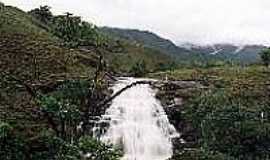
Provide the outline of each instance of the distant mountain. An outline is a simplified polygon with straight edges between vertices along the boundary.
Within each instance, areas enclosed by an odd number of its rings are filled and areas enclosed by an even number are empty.
[[[184,48],[180,47],[176,45],[171,41],[163,38],[154,33],[147,31],[143,31],[132,29],[123,29],[117,28],[103,27],[99,29],[104,33],[111,36],[130,41],[130,42],[137,43],[150,48],[155,49],[167,54],[180,56],[181,55],[186,55],[190,53],[190,51]]]
[[[220,59],[229,60],[233,60],[246,63],[251,63],[258,62],[260,59],[259,53],[265,48],[266,48],[266,46],[260,45],[244,45],[240,46],[232,44],[218,44],[201,46],[192,44],[183,44],[179,46],[181,46],[184,47],[192,52],[197,53],[204,54],[202,55],[213,57]]]
[[[239,62],[244,63],[254,63],[260,60],[259,52],[267,46],[257,45],[243,45],[241,46],[232,44],[228,44],[224,43],[225,44],[201,45],[196,45],[191,43],[187,43],[178,45],[175,44],[171,41],[167,39],[161,37],[154,33],[147,31],[142,31],[134,29],[125,29],[106,27],[99,28],[102,32],[115,38],[116,37],[120,39],[128,40],[128,41],[137,45],[140,45],[154,49],[164,53],[178,57],[183,60],[191,60],[198,59],[204,58],[202,59],[208,58],[222,60],[230,60]]]

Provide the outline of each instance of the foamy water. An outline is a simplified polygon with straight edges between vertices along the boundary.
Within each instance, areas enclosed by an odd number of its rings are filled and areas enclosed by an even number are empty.
[[[110,143],[123,146],[124,152],[124,156],[121,160],[165,160],[171,157],[173,153],[173,148],[171,139],[178,136],[178,134],[173,126],[169,122],[167,117],[159,101],[155,97],[155,93],[148,84],[141,84],[130,88],[114,99],[111,105],[107,110],[105,115],[102,117],[101,121],[109,121],[109,128],[105,133],[101,135],[101,140],[106,143]],[[129,78],[120,80],[113,87],[114,92],[116,92],[133,82],[140,80]]]

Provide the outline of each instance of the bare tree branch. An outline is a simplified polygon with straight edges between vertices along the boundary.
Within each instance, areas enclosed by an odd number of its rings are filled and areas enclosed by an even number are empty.
[[[129,85],[128,85],[117,92],[112,96],[98,104],[97,107],[105,106],[106,105],[122,93],[128,89],[137,85],[143,84],[147,84],[151,85],[155,82],[151,81],[138,81],[133,83]]]

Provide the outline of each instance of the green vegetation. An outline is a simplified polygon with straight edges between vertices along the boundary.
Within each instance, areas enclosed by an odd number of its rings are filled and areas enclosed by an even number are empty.
[[[88,122],[90,116],[100,116],[107,107],[98,105],[111,94],[108,90],[108,79],[105,75],[117,75],[146,76],[159,79],[167,77],[171,80],[182,80],[199,82],[205,87],[196,92],[178,93],[181,95],[185,94],[186,102],[179,112],[174,113],[179,121],[183,122],[186,128],[192,129],[192,145],[188,146],[183,145],[172,159],[179,160],[191,159],[202,160],[257,160],[270,160],[270,133],[270,101],[269,94],[270,74],[269,69],[258,65],[243,67],[232,61],[226,61],[197,54],[189,55],[183,55],[183,60],[175,59],[165,54],[166,47],[173,45],[165,40],[156,46],[161,46],[163,50],[158,50],[154,47],[140,44],[137,39],[130,37],[133,41],[110,34],[90,23],[83,21],[80,17],[67,13],[63,15],[53,15],[48,6],[42,6],[26,13],[14,7],[6,6],[0,2],[0,156],[0,160],[118,160],[122,154],[120,150],[114,146],[107,145],[89,136],[92,125]],[[265,49],[260,55],[265,66],[270,66],[269,49]],[[152,35],[150,40],[145,38],[148,43],[159,38],[155,34],[144,33]],[[134,31],[131,36],[142,34]],[[130,36],[130,32],[123,35]],[[173,46],[173,50],[180,49]],[[185,61],[187,57],[190,61]]]
[[[146,70],[146,65],[144,61],[141,61],[137,62],[132,66],[131,71],[134,75],[135,77],[144,76],[145,75],[147,71]]]
[[[270,101],[269,96],[270,72],[261,66],[236,67],[222,67],[203,69],[184,69],[170,72],[157,73],[150,75],[157,78],[168,76],[169,79],[179,80],[196,81],[201,83],[206,87],[199,92],[191,93],[191,97],[187,99],[180,112],[175,113],[180,120],[186,124],[186,127],[180,129],[184,130],[183,137],[193,135],[193,141],[190,137],[187,142],[193,145],[183,145],[184,151],[180,150],[173,159],[177,160],[194,159],[206,160],[215,159],[233,160],[234,159],[262,159],[266,160],[270,158],[270,154],[269,150],[270,144],[269,142],[270,138],[270,109],[269,111]],[[185,133],[185,130],[193,130],[192,133]]]
[[[131,69],[136,62],[140,61],[144,61],[149,71],[158,70],[159,68],[158,64],[162,63],[163,64],[169,63],[171,60],[168,56],[158,51],[148,48],[133,44],[125,40],[119,40],[114,37],[103,32],[103,30],[90,23],[81,20],[81,17],[75,16],[73,14],[69,13],[62,15],[53,16],[50,11],[50,7],[45,6],[28,12],[32,15],[43,22],[47,26],[47,30],[52,34],[62,40],[64,45],[69,48],[82,48],[87,50],[91,49],[98,54],[104,56],[107,62],[109,69],[114,72],[127,74],[128,73],[133,74]],[[96,49],[97,46],[100,47],[98,52]],[[154,54],[157,57],[153,57]]]
[[[83,125],[81,130],[77,128],[81,122],[86,122],[88,115],[88,106],[93,110],[102,110],[95,108],[95,104],[103,100],[106,96],[103,91],[107,87],[100,82],[105,80],[101,78],[105,71],[101,66],[99,61],[100,57],[96,51],[82,50],[76,46],[72,49],[66,44],[62,45],[67,40],[53,32],[53,24],[49,22],[51,15],[48,7],[41,7],[43,19],[32,16],[16,8],[5,6],[1,4],[0,17],[0,46],[0,112],[0,159],[6,160],[43,159],[53,160],[82,159],[118,159],[121,154],[118,149],[113,148],[93,139],[87,138],[86,133],[88,133],[90,128]],[[95,37],[88,32],[87,28],[85,23],[81,29],[86,36]],[[39,9],[35,9],[35,14],[40,16]],[[86,149],[86,145],[92,145],[92,148]],[[88,37],[83,39],[91,43]],[[85,154],[92,155],[85,158]],[[93,49],[98,49],[96,44]]]
[[[268,67],[270,64],[270,49],[266,49],[262,51],[261,54],[261,58],[265,66]]]
[[[108,146],[90,137],[85,136],[80,138],[79,140],[71,143],[68,143],[60,138],[52,136],[48,133],[43,133],[34,139],[26,141],[17,136],[13,132],[14,128],[10,127],[10,124],[0,122],[0,127],[1,132],[0,141],[0,148],[1,146],[0,154],[0,158],[4,160],[27,160],[31,159],[36,160],[83,160],[81,159],[88,160],[116,160],[120,157],[122,153],[117,149],[112,148],[112,146]],[[46,148],[46,150],[43,149]]]
[[[40,21],[44,24],[52,25],[51,24],[53,18],[53,15],[51,11],[49,10],[52,9],[48,6],[40,6],[40,8],[37,8],[32,10],[27,13],[31,14],[34,17]]]
[[[0,122],[0,145],[1,149],[0,154],[1,159],[6,160],[22,160],[26,159],[41,160],[70,160],[68,159],[77,160],[87,159],[92,160],[116,160],[120,158],[122,154],[120,150],[111,146],[106,145],[99,141],[87,136],[90,130],[84,126],[87,125],[88,109],[85,108],[91,107],[87,101],[92,92],[98,92],[100,95],[102,91],[88,90],[92,88],[89,82],[79,80],[81,81],[67,81],[55,89],[55,91],[46,94],[40,92],[38,96],[32,102],[39,106],[39,110],[42,117],[40,117],[39,121],[35,122],[39,131],[35,131],[32,136],[28,135],[24,135],[25,133],[20,131],[20,127],[30,127],[25,120],[21,122],[7,118],[3,119],[7,122]],[[99,98],[95,96],[97,102]],[[82,126],[79,129],[78,126]]]

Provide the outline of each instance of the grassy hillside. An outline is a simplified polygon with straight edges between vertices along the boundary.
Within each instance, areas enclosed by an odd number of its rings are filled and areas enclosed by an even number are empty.
[[[133,74],[138,68],[138,64],[144,64],[139,66],[142,73],[153,71],[159,68],[161,64],[165,64],[172,61],[161,53],[157,53],[150,49],[138,46],[125,42],[119,42],[97,35],[103,38],[103,46],[91,45],[87,45],[74,47],[67,46],[64,39],[53,32],[52,24],[46,24],[35,17],[15,7],[5,5],[0,2],[0,116],[0,159],[8,160],[41,159],[58,159],[54,156],[60,156],[59,160],[66,159],[61,156],[80,157],[78,149],[75,154],[74,148],[80,149],[83,148],[82,144],[91,142],[93,148],[106,150],[106,154],[96,156],[108,156],[100,159],[119,157],[118,152],[107,150],[105,146],[99,142],[83,137],[81,131],[74,132],[79,123],[85,119],[84,114],[90,106],[103,100],[108,93],[106,84],[98,79],[94,81],[95,71],[99,63],[99,56],[101,53],[104,57],[104,71],[121,74]],[[100,114],[105,108],[94,108],[91,114]],[[75,115],[77,116],[67,117],[66,112],[69,115]],[[83,36],[90,37],[86,32]],[[84,143],[77,143],[82,139]],[[61,127],[65,134],[60,132]],[[68,118],[72,119],[72,124]],[[67,150],[71,148],[72,152]]]
[[[86,153],[92,153],[93,159],[110,160],[118,160],[121,155],[120,150],[104,144],[88,136],[93,125],[89,119],[101,115],[107,107],[98,105],[112,93],[108,89],[108,79],[103,77],[105,72],[116,75],[146,76],[158,79],[181,80],[199,83],[205,87],[188,90],[168,86],[165,91],[161,90],[160,97],[169,101],[179,97],[184,105],[167,107],[174,112],[168,115],[178,128],[186,144],[179,143],[173,160],[241,160],[252,159],[267,160],[270,156],[270,133],[270,75],[269,68],[255,65],[246,67],[227,65],[210,57],[204,57],[200,55],[184,56],[181,60],[189,67],[172,70],[176,67],[179,67],[176,60],[165,54],[167,48],[175,49],[168,41],[162,40],[150,33],[138,33],[139,38],[142,34],[151,34],[150,39],[146,39],[147,43],[154,39],[163,49],[157,49],[148,44],[144,45],[145,41],[136,42],[139,40],[133,38],[136,33],[132,34],[132,41],[128,38],[119,39],[118,35],[107,34],[90,24],[83,21],[70,30],[66,24],[70,17],[77,21],[81,21],[80,17],[69,15],[51,16],[52,20],[44,22],[36,17],[17,8],[0,4],[0,159],[7,160],[84,160]],[[64,25],[54,21],[61,21]],[[204,68],[193,66],[204,66]]]
[[[141,46],[137,46],[125,41],[120,42],[122,43],[123,51],[115,53],[104,54],[109,63],[112,71],[123,73],[130,73],[132,76],[134,67],[139,63],[143,63],[145,66],[144,68],[145,72],[153,72],[159,70],[165,70],[167,65],[173,62],[171,58],[164,54],[159,51]]]
[[[0,30],[1,32],[16,33],[25,33],[32,34],[30,33],[37,34],[46,34],[46,32],[40,29],[41,28],[37,26],[42,24],[41,23],[32,17],[21,10],[15,7],[10,6],[6,6],[2,3],[0,3],[1,14],[0,15],[1,27]]]
[[[74,74],[79,74],[86,75],[82,72],[87,72],[91,71],[91,66],[81,63],[83,58],[85,56],[94,57],[94,53],[85,53],[81,51],[77,50],[71,50],[60,45],[60,40],[54,36],[40,27],[39,26],[43,24],[37,20],[24,12],[14,7],[2,7],[0,14],[1,25],[0,30],[1,34],[0,41],[1,47],[0,52],[1,50],[1,65],[0,70],[12,73],[17,76],[24,78],[28,80],[34,80],[38,79],[41,81],[53,75],[56,76],[67,73],[71,76]],[[85,54],[84,56],[80,55]]]
[[[143,46],[151,48],[157,50],[161,52],[167,53],[167,54],[172,56],[172,55],[180,57],[182,56],[190,53],[191,52],[185,49],[186,48],[181,48],[177,46],[172,42],[169,40],[163,38],[151,32],[147,31],[142,31],[138,30],[113,28],[108,27],[104,27],[100,30],[106,34],[110,35],[119,39],[122,39],[130,41],[130,42],[139,44]]]
[[[12,124],[20,134],[24,134],[28,137],[35,136],[36,133],[43,129],[44,125],[46,125],[37,111],[39,110],[35,103],[33,98],[25,88],[23,84],[30,86],[34,89],[37,89],[44,86],[49,86],[60,80],[62,81],[68,79],[77,79],[80,77],[87,77],[91,76],[95,66],[95,54],[87,52],[87,53],[77,50],[71,50],[60,45],[59,39],[38,26],[42,23],[24,12],[14,7],[9,7],[1,5],[0,16],[0,47],[0,70],[1,74],[0,81],[1,96],[0,94],[1,107],[0,118]],[[88,59],[92,60],[92,64],[88,60]]]
[[[269,159],[270,154],[269,150],[270,144],[269,145],[270,136],[269,132],[270,128],[270,73],[268,68],[260,66],[239,67],[235,66],[233,67],[219,67],[204,69],[197,68],[176,70],[172,72],[163,72],[152,74],[149,76],[162,79],[166,77],[172,80],[177,80],[194,81],[203,85],[205,87],[200,90],[193,91],[173,90],[173,94],[178,98],[183,98],[183,106],[178,106],[172,114],[176,119],[178,128],[182,134],[182,137],[187,143],[180,145],[180,152],[174,156],[171,160],[205,160],[215,160],[220,159],[224,160],[265,159]]]
[[[232,44],[217,44],[202,46],[192,45],[194,44],[182,45],[184,44],[178,46],[169,40],[163,38],[159,36],[154,33],[147,31],[142,31],[134,29],[123,29],[117,28],[103,27],[99,29],[104,33],[111,36],[115,37],[119,39],[125,40],[135,44],[148,47],[159,51],[167,54],[177,59],[177,62],[183,65],[199,65],[203,66],[210,62],[211,63],[214,61],[219,61],[243,64],[249,64],[256,63],[260,62],[260,57],[259,53],[267,46],[255,45],[247,45],[242,47]]]

